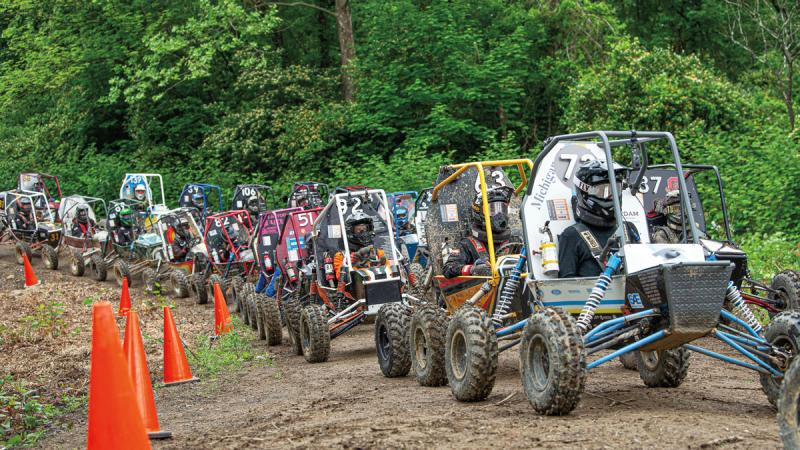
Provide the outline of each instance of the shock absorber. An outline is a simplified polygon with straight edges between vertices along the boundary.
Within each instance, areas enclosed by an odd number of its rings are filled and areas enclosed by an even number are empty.
[[[522,270],[526,263],[527,255],[525,245],[521,250],[519,259],[510,273],[509,277],[502,289],[492,319],[495,327],[501,327],[503,322],[503,318],[510,310],[514,295],[519,285]]]
[[[762,327],[752,312],[745,303],[738,289],[731,280],[731,282],[729,282],[726,294],[726,298],[730,304],[734,313],[750,325],[751,328],[758,333],[762,332]]]
[[[582,334],[586,333],[589,329],[597,308],[604,297],[612,276],[620,266],[621,260],[616,254],[612,254],[609,258],[605,268],[603,272],[598,279],[577,321],[577,324]]]
[[[334,268],[333,260],[328,252],[324,253],[323,261],[326,281],[330,287],[335,287],[335,283]]]

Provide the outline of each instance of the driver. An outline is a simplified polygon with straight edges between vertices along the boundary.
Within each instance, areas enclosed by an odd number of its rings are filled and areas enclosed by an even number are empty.
[[[115,244],[126,247],[129,246],[134,239],[134,214],[132,210],[126,207],[119,212],[118,216],[119,226],[112,229],[112,238]]]
[[[656,200],[655,205],[655,211],[657,216],[665,218],[665,225],[651,225],[651,242],[658,243],[674,244],[684,242],[686,233],[684,233],[684,229],[680,196],[680,190],[672,190],[667,192],[665,198],[661,200]],[[691,234],[691,230],[689,229],[687,234]]]
[[[384,251],[379,248],[376,249],[373,242],[374,236],[374,224],[373,219],[362,211],[354,211],[349,215],[345,221],[346,232],[349,245],[351,262],[354,269],[359,269],[389,264]],[[338,251],[334,257],[333,264],[335,274],[338,280],[340,275],[341,267],[344,261],[344,252]]]
[[[490,217],[490,224],[486,223],[483,211],[483,199],[481,193],[477,192],[471,205],[471,235],[461,239],[457,247],[445,249],[443,273],[445,277],[450,278],[461,276],[490,276],[492,272],[489,257],[486,229],[487,225],[491,227],[493,240],[500,247],[512,237],[509,227],[508,209],[513,189],[504,186],[488,190],[486,194]]]
[[[246,205],[246,209],[250,214],[252,221],[258,218],[260,213],[259,200],[257,196],[252,196],[248,198]]]
[[[185,217],[180,217],[175,227],[175,235],[172,246],[174,262],[180,262],[185,261],[192,247],[193,239],[190,227],[189,220]]]
[[[15,229],[23,231],[29,231],[35,229],[35,221],[34,221],[32,205],[30,198],[26,197],[21,197],[18,202],[18,209],[16,215],[15,213],[14,221]]]
[[[414,226],[409,220],[408,213],[408,209],[403,206],[398,206],[396,209],[396,221],[399,233],[402,235],[411,234],[415,232]]]
[[[76,216],[72,219],[71,232],[72,236],[83,238],[84,237],[90,237],[93,235],[96,223],[89,215],[89,205],[81,204],[76,207]]]
[[[573,206],[577,223],[565,229],[559,238],[558,252],[559,264],[559,278],[584,277],[598,277],[605,266],[599,259],[609,239],[616,230],[616,220],[607,163],[603,161],[592,160],[583,163],[576,173],[574,180]],[[626,242],[639,242],[638,232],[632,223],[625,222]],[[615,170],[617,190],[621,198],[626,171],[618,165]]]

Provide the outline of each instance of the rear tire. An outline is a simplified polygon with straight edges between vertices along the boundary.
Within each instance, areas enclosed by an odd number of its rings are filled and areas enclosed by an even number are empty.
[[[411,263],[410,266],[410,273],[414,275],[415,281],[412,285],[410,282],[410,294],[415,297],[421,301],[426,301],[425,296],[426,290],[424,284],[423,285],[426,272],[425,268],[419,263]]]
[[[295,355],[303,355],[300,332],[300,320],[302,309],[299,299],[295,296],[294,296],[284,303],[284,309],[286,316],[287,330],[292,348]]]
[[[546,308],[531,315],[524,328],[520,351],[520,372],[524,391],[531,405],[540,415],[567,415],[577,406],[584,390],[586,377],[586,356],[582,339],[573,317],[561,309]]]
[[[173,295],[177,298],[186,298],[189,294],[189,278],[186,272],[176,269],[171,272],[170,277],[170,287]]]
[[[115,278],[119,287],[122,287],[123,279],[126,278],[128,282],[128,286],[132,288],[132,278],[129,266],[126,262],[120,259],[115,264],[113,269],[114,271]]]
[[[330,334],[327,322],[325,309],[321,306],[317,305],[308,305],[303,308],[300,319],[300,338],[304,357],[310,363],[318,363],[328,361],[331,346],[330,341]]]
[[[792,362],[796,357],[800,348],[800,311],[786,311],[776,315],[766,328],[764,332],[764,338],[773,345],[788,353],[790,357],[784,369],[788,369]],[[780,395],[781,386],[781,382],[771,375],[765,374],[760,374],[760,380],[763,390],[771,404],[775,406]]]
[[[258,300],[258,295],[254,293],[246,293],[245,298],[247,299],[247,303],[249,307],[248,317],[250,322],[249,324],[254,331],[257,331],[258,329],[260,317],[258,315],[259,311]]]
[[[260,340],[266,340],[266,329],[264,326],[263,296],[257,294],[253,294],[255,301],[256,330],[257,338]]]
[[[268,297],[264,296],[261,300],[261,326],[264,331],[265,338],[269,346],[279,345],[282,341],[282,330],[280,316],[280,311],[276,297]]]
[[[81,252],[76,250],[77,251],[72,252],[69,263],[69,270],[72,275],[76,277],[82,277],[85,272],[85,261]]]
[[[674,349],[654,351],[639,352],[639,356],[637,365],[640,377],[646,386],[651,387],[676,388],[681,385],[688,373],[690,352],[683,346]]]
[[[406,376],[411,368],[411,363],[408,334],[411,312],[409,307],[400,303],[390,303],[382,306],[378,312],[375,324],[375,341],[379,365],[384,376],[390,378]]]
[[[198,273],[192,274],[192,289],[196,304],[208,304],[208,292],[206,284],[203,275]]]
[[[480,401],[485,399],[491,392],[495,382],[498,360],[498,349],[495,331],[489,316],[481,309],[469,306],[463,306],[452,316],[447,329],[445,352],[445,365],[448,382],[456,399],[467,402]]]
[[[25,242],[20,241],[15,244],[15,252],[16,262],[20,265],[24,265],[24,261],[23,254],[27,257],[28,261],[31,262],[32,254],[32,250],[29,244]]]
[[[785,303],[785,310],[800,310],[800,273],[790,270],[785,270],[774,276],[771,283],[771,288],[779,292],[776,294],[771,294],[770,298],[775,299],[776,295]]]
[[[778,422],[785,449],[796,449],[800,448],[800,360],[793,362],[789,369],[785,374],[781,393],[778,402]]]
[[[44,243],[41,248],[41,256],[43,260],[45,267],[50,270],[57,270],[59,265],[59,259],[57,251],[52,247]]]
[[[90,265],[93,277],[96,281],[101,282],[105,281],[107,278],[107,265],[105,259],[101,255],[96,253],[91,256],[90,261]]]
[[[423,386],[433,387],[444,386],[447,382],[447,376],[445,368],[445,341],[447,333],[447,316],[445,311],[436,306],[429,305],[418,308],[411,317],[409,329],[409,345],[411,356],[412,368],[418,383]]]
[[[623,367],[628,370],[638,370],[638,362],[637,364],[638,356],[638,352],[629,352],[620,356],[619,359]]]

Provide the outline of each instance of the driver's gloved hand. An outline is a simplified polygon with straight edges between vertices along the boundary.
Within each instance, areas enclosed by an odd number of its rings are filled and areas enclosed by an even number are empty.
[[[473,264],[473,266],[485,265],[489,263],[488,258],[484,257],[479,257]]]
[[[471,267],[470,272],[471,275],[480,276],[491,276],[492,272],[491,269],[491,265],[485,263],[481,264],[476,264]]]

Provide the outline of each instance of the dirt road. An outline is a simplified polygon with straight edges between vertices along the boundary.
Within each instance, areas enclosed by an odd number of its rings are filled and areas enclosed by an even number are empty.
[[[636,372],[626,371],[615,361],[590,373],[585,393],[577,410],[567,417],[540,417],[533,412],[521,390],[516,349],[501,355],[497,384],[489,400],[470,405],[454,401],[448,388],[422,388],[410,377],[388,380],[381,375],[375,355],[371,325],[363,325],[333,342],[331,358],[327,363],[310,365],[301,357],[291,355],[284,336],[284,345],[269,348],[275,363],[268,367],[250,367],[217,380],[157,390],[157,402],[162,429],[174,432],[173,440],[154,442],[154,448],[301,448],[324,447],[370,448],[380,447],[447,448],[525,447],[616,448],[780,448],[774,412],[765,399],[754,373],[694,354],[688,378],[679,389],[645,389]],[[73,430],[50,433],[40,444],[40,448],[80,448],[85,446],[86,411],[75,413]],[[43,273],[47,283],[58,284],[58,297],[76,299],[99,286],[91,280],[71,278],[63,268],[61,273]],[[10,284],[21,281],[21,272],[8,254],[0,254],[0,301],[9,299]],[[199,328],[211,307],[192,305],[189,300],[179,300],[181,311]],[[267,349],[263,341],[252,343],[257,350]],[[150,363],[156,380],[159,376],[157,363]],[[713,348],[722,349],[713,342],[705,342]],[[37,261],[38,274],[45,271]],[[102,289],[113,287],[106,282]]]

